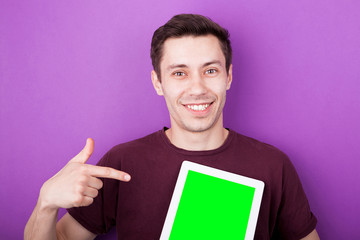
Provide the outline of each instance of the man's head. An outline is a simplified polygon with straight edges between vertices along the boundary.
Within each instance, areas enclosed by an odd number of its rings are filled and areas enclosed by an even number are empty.
[[[155,32],[152,44],[152,53],[154,68],[151,74],[154,87],[158,95],[164,96],[169,111],[171,122],[171,128],[193,132],[204,132],[212,129],[223,130],[222,113],[226,98],[226,92],[230,87],[232,80],[231,49],[227,31],[212,21],[202,16],[188,14],[175,16],[166,24]]]
[[[175,16],[169,20],[166,24],[160,27],[155,31],[152,39],[151,48],[151,54],[152,64],[154,69],[157,74],[159,79],[161,78],[161,72],[160,65],[163,55],[163,47],[166,40],[170,38],[178,38],[186,36],[197,36],[214,35],[218,40],[225,58],[226,62],[226,69],[228,73],[230,66],[232,62],[232,50],[228,31],[217,24],[208,18],[200,15],[192,14],[181,14]]]

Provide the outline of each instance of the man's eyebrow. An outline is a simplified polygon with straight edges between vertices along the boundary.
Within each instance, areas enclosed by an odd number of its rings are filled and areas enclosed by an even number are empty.
[[[167,69],[167,70],[171,70],[177,68],[187,68],[189,67],[185,64],[172,64],[168,66]],[[217,60],[213,60],[215,61],[210,61],[203,64],[202,67],[205,67],[210,65],[215,64],[222,66],[221,61]]]
[[[167,70],[171,70],[177,68],[185,68],[189,67],[185,64],[172,64],[168,66],[167,69]]]
[[[211,61],[203,64],[203,68],[204,67],[215,64],[222,66],[221,61],[217,60],[213,60],[215,61]]]

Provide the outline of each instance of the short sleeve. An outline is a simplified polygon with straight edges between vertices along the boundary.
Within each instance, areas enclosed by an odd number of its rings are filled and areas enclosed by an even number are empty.
[[[100,178],[103,182],[103,188],[100,189],[98,195],[94,200],[94,201],[91,205],[84,207],[76,207],[67,209],[68,213],[75,219],[84,227],[91,232],[97,235],[106,233],[115,225],[117,200],[118,186],[118,180]],[[109,166],[108,163],[110,152],[107,152],[103,157],[97,164],[97,166]]]
[[[300,239],[307,236],[309,234],[315,229],[317,222],[316,218],[311,211],[310,207],[301,183],[297,173],[294,167],[288,158],[286,158],[283,165],[283,169],[282,174],[283,174],[282,191],[282,196],[277,218],[276,226],[279,234],[278,238],[283,239],[287,239],[291,240]]]

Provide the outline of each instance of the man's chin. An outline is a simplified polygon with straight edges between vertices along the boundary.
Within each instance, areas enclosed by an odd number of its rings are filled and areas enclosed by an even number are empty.
[[[181,119],[184,121],[177,121],[172,123],[174,123],[180,128],[188,132],[195,133],[203,133],[207,131],[211,131],[219,122],[220,116],[218,117],[209,117],[205,118],[189,119]]]
[[[211,129],[214,125],[215,124],[206,124],[208,125],[203,124],[201,125],[186,125],[185,124],[184,129],[187,131],[195,133],[200,133],[205,132]]]

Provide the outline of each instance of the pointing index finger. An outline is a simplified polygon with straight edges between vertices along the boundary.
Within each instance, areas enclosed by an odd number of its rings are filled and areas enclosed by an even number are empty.
[[[129,174],[125,172],[114,169],[115,168],[105,167],[99,166],[87,165],[90,175],[96,177],[109,178],[113,179],[127,182],[130,181],[131,178]]]

